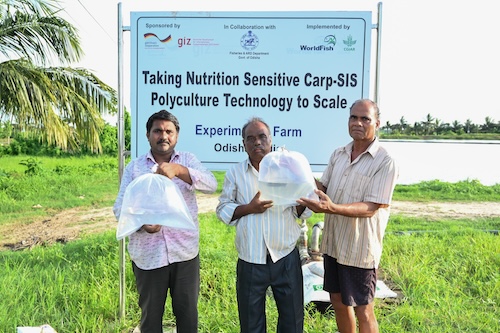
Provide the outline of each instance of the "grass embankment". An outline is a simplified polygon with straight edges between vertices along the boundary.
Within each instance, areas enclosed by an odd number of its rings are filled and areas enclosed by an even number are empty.
[[[395,303],[376,299],[376,309],[381,332],[500,332],[500,236],[483,230],[500,230],[500,218],[465,220],[436,220],[394,215],[389,224],[381,266],[385,275],[403,292],[404,298]],[[17,326],[35,326],[48,323],[59,332],[129,332],[138,323],[139,313],[133,275],[129,263],[126,268],[126,317],[119,321],[118,243],[112,231],[64,244],[56,244],[46,247],[37,247],[28,251],[0,251],[0,332],[13,332]],[[105,158],[62,159],[57,161],[41,159],[45,172],[43,177],[39,175],[27,176],[1,158],[0,177],[0,209],[8,210],[10,220],[27,215],[33,205],[38,203],[47,209],[63,209],[79,205],[98,206],[111,205],[117,190],[118,182],[115,161]],[[199,306],[200,320],[200,332],[239,332],[235,292],[235,267],[237,255],[234,246],[234,229],[219,222],[213,213],[200,215],[201,289]],[[487,187],[474,182],[467,181],[455,184],[431,182],[408,186],[397,186],[395,200],[434,200],[473,201],[476,197],[483,201],[500,201],[499,185]],[[305,321],[305,332],[337,332],[333,312],[321,314],[308,304]],[[268,299],[269,332],[275,330],[277,315],[272,299]],[[168,304],[165,317],[166,324],[174,322]],[[311,226],[322,218],[320,213],[307,221]],[[51,171],[58,166],[66,171],[61,174]],[[96,165],[115,165],[111,170]],[[222,173],[216,173],[220,186],[222,181]],[[22,185],[23,190],[14,190]]]
[[[453,133],[436,135],[432,134],[425,135],[425,134],[420,135],[400,134],[387,134],[383,130],[379,133],[379,137],[384,140],[461,140],[465,141],[470,140],[500,140],[500,133],[469,133],[457,134]]]
[[[57,211],[75,207],[106,207],[112,205],[116,196],[119,181],[117,169],[117,159],[109,157],[79,157],[57,158],[21,156],[2,156],[0,160],[0,224],[7,223],[28,223],[36,217],[47,216]]]

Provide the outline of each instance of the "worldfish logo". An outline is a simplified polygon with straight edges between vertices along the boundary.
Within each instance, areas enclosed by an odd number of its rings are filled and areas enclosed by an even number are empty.
[[[328,35],[324,37],[323,42],[327,45],[317,45],[315,46],[301,45],[300,48],[301,51],[333,51],[335,50],[335,46],[337,41],[335,36],[333,35]]]
[[[326,44],[327,45],[331,45],[335,46],[336,44],[336,37],[333,35],[328,35],[324,37],[324,41]]]
[[[156,34],[152,33],[145,33],[144,36],[145,39],[152,38],[154,38],[153,37],[157,39],[161,42],[164,43],[170,42],[172,39],[171,35],[170,35],[164,39],[160,39]]]

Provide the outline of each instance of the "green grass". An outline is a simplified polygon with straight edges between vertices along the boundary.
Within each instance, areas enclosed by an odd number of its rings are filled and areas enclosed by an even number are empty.
[[[437,232],[415,233],[388,233],[385,240],[384,254],[381,266],[386,276],[402,291],[404,297],[400,302],[388,303],[376,298],[376,310],[381,332],[500,332],[500,302],[500,239],[497,235],[479,230],[473,224],[464,230],[448,231],[446,227],[455,221],[442,221],[442,227]],[[126,268],[126,318],[119,320],[118,244],[112,231],[63,245],[59,244],[16,252],[6,251],[0,252],[1,273],[0,278],[0,332],[13,332],[16,326],[33,326],[48,323],[59,332],[129,332],[140,321],[133,275],[128,260]],[[237,256],[234,246],[235,229],[219,222],[212,212],[200,216],[201,289],[199,306],[200,320],[200,332],[238,332],[238,320],[235,293],[235,268]],[[305,332],[336,332],[334,313],[321,314],[308,304],[305,319]],[[273,300],[268,297],[267,308],[269,332],[275,331],[277,315]],[[413,219],[410,225],[391,223],[391,231],[409,231],[428,221]],[[171,308],[167,303],[165,324],[174,323]]]
[[[384,276],[405,295],[397,303],[376,299],[376,312],[381,332],[500,332],[500,237],[494,232],[500,230],[500,218],[477,218],[473,220],[442,220],[393,215],[389,222],[381,265]],[[70,243],[36,247],[28,251],[0,251],[0,332],[14,332],[17,326],[37,326],[47,322],[59,332],[113,332],[128,333],[137,325],[140,315],[130,262],[126,265],[126,317],[119,320],[119,250],[114,231],[86,237]],[[78,206],[110,206],[114,200],[118,186],[116,162],[113,158],[40,158],[26,166],[18,164],[30,157],[0,158],[0,223],[21,223],[41,214]],[[235,228],[226,226],[212,213],[200,214],[200,229],[201,287],[199,307],[200,332],[239,332],[235,288],[235,272],[237,256],[234,245]],[[483,186],[474,181],[466,181],[453,184],[434,181],[396,187],[395,200],[430,201],[499,201],[499,185]],[[337,332],[333,312],[321,314],[308,304],[305,319],[305,332]],[[273,300],[269,298],[267,303],[268,331],[275,331],[277,315]],[[171,308],[167,302],[165,325],[174,323]],[[308,222],[311,231],[312,225],[323,218],[322,214],[315,214]],[[224,172],[215,172],[221,190]],[[31,176],[24,173],[29,166],[35,171]],[[40,203],[44,209],[32,209],[35,203]]]
[[[112,206],[117,195],[119,186],[118,167],[118,162],[116,158],[107,156],[61,157],[1,156],[0,161],[0,224],[17,222],[26,223],[38,217],[47,216],[61,210],[77,207],[91,207],[98,208]],[[218,182],[218,188],[216,193],[220,193],[225,173],[216,170],[214,174]]]
[[[396,185],[393,197],[394,200],[421,201],[481,201],[500,202],[500,183],[490,186],[482,185],[478,180],[466,180],[454,183],[443,182],[438,180],[433,180],[407,185]]]
[[[117,160],[110,157],[51,158],[45,157],[13,156],[5,157],[0,157],[1,166],[0,171],[0,224],[16,222],[26,223],[37,217],[46,216],[58,211],[75,207],[106,207],[112,205],[116,197],[119,182],[117,168]]]
[[[389,233],[385,240],[383,259],[381,264],[385,272],[402,291],[405,296],[404,301],[379,310],[379,320],[382,332],[500,332],[500,326],[500,270],[500,237],[494,234],[471,229],[457,232],[443,230],[435,233],[416,233],[402,236]]]

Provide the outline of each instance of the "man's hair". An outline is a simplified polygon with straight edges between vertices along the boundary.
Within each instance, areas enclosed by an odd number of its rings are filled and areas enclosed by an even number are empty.
[[[165,110],[160,110],[150,116],[146,124],[147,133],[149,133],[155,120],[164,120],[169,121],[173,123],[178,133],[180,131],[180,127],[178,119],[171,113]]]
[[[377,119],[380,119],[380,111],[378,106],[377,103],[376,103],[370,99],[358,99],[352,104],[349,110],[351,111],[354,106],[359,103],[363,103],[365,102],[371,104],[375,111],[375,115]]]
[[[261,123],[265,125],[268,130],[269,133],[271,133],[270,128],[268,125],[262,118],[258,117],[251,117],[247,122],[242,128],[241,134],[242,134],[243,139],[245,139],[245,133],[246,129],[250,124],[257,123]]]

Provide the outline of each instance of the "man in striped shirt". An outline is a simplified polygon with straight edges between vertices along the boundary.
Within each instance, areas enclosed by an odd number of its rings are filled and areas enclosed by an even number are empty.
[[[327,167],[317,185],[319,201],[302,198],[296,202],[306,206],[317,213],[325,213],[323,236],[320,250],[324,255],[325,274],[324,279],[324,290],[330,292],[330,299],[334,309],[338,328],[341,333],[356,333],[356,318],[359,325],[359,332],[378,332],[378,324],[375,317],[373,304],[377,279],[376,270],[380,262],[382,251],[382,243],[389,216],[389,207],[398,175],[398,168],[393,158],[380,144],[376,135],[380,123],[378,106],[372,100],[364,99],[354,102],[350,109],[348,124],[349,133],[353,140],[348,144],[335,150],[331,156]]]
[[[277,333],[296,333],[303,332],[304,310],[303,279],[300,259],[296,244],[300,234],[300,227],[296,219],[309,217],[312,213],[303,206],[274,206],[271,200],[261,200],[258,184],[259,164],[265,155],[271,151],[271,139],[269,126],[260,118],[252,118],[242,129],[243,143],[249,158],[231,168],[226,174],[222,191],[216,211],[218,218],[226,224],[236,226],[236,236],[235,243],[239,257],[237,264],[237,279],[236,286],[240,327],[241,333],[266,333],[265,301],[267,288],[271,286],[279,315]]]

